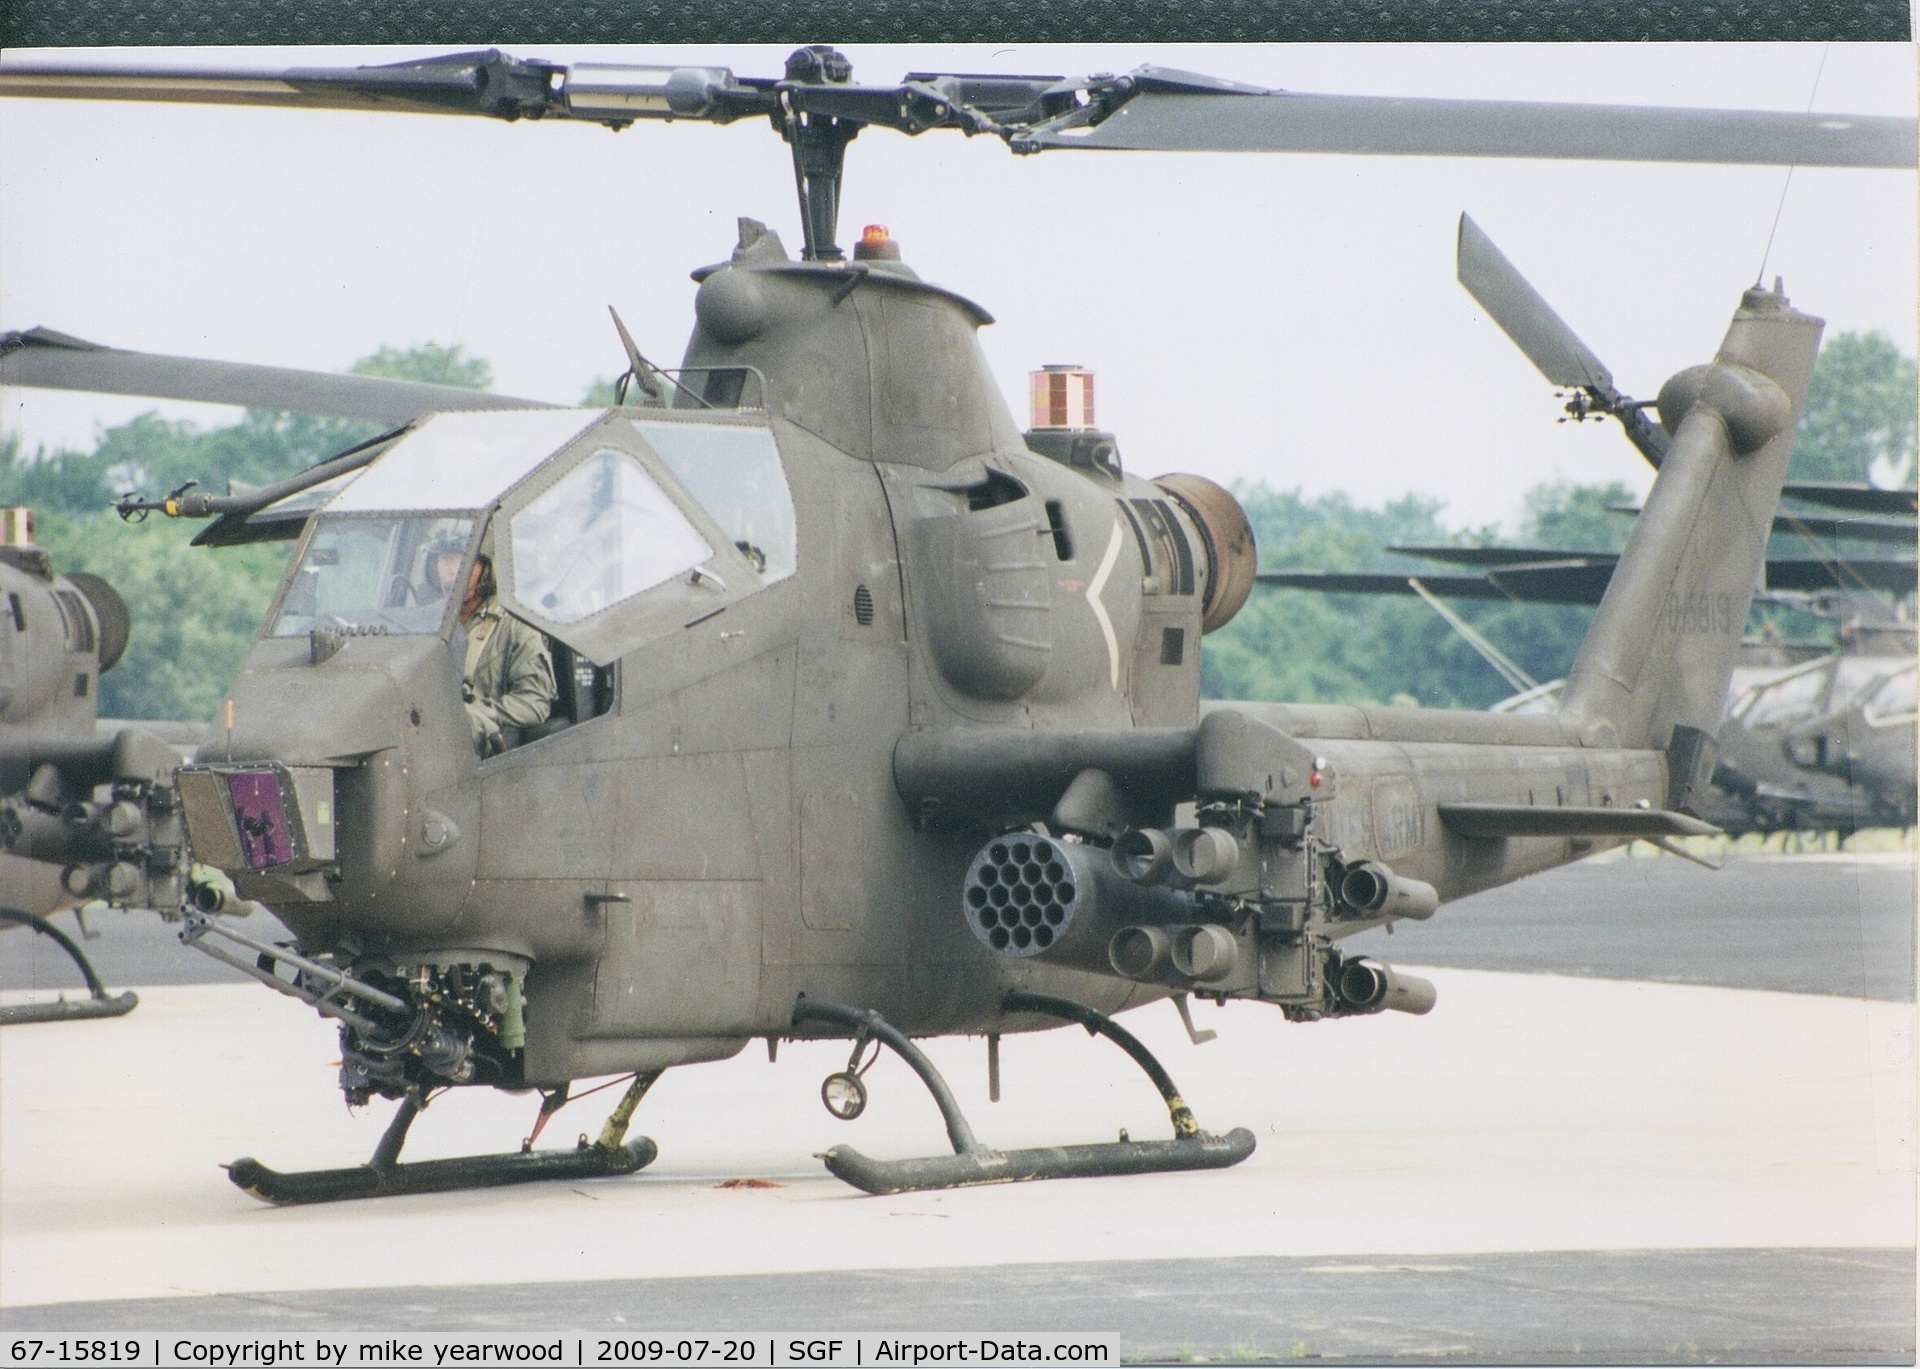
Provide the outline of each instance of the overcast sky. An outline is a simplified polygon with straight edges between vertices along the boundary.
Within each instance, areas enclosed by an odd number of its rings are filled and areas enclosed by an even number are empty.
[[[1916,181],[1904,171],[1786,169],[1410,158],[1057,152],[1016,159],[995,139],[872,130],[851,146],[839,240],[886,222],[922,276],[972,297],[997,318],[982,342],[1019,418],[1028,369],[1065,361],[1096,369],[1100,418],[1140,474],[1179,470],[1380,501],[1414,490],[1444,498],[1453,523],[1514,522],[1525,489],[1553,478],[1645,484],[1650,474],[1613,424],[1557,425],[1553,392],[1453,280],[1454,224],[1467,210],[1634,394],[1650,397],[1669,373],[1710,358],[1739,295],[1762,267],[1833,331],[1879,329],[1916,351]],[[728,255],[739,214],[766,220],[797,255],[800,238],[787,149],[761,119],[725,126],[640,124],[616,135],[596,126],[416,116],[0,99],[0,328],[51,327],[114,346],[335,371],[384,344],[457,343],[493,364],[499,391],[568,403],[625,363],[605,306],[616,304],[650,357],[676,365],[691,324],[692,268]],[[1625,45],[960,48],[849,47],[858,81],[889,83],[911,69],[1071,74],[1157,63],[1270,86],[1320,92],[1686,105],[1913,115],[1916,53],[1910,45]],[[157,405],[7,389],[3,424],[29,444],[89,446],[96,429]],[[724,65],[741,75],[777,75],[786,49],[518,49],[514,55]],[[181,64],[355,64],[425,54],[423,49],[286,49],[162,54]],[[236,410],[163,404],[207,423],[233,420]]]

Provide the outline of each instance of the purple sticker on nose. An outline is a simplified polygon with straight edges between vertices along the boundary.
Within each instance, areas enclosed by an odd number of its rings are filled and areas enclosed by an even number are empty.
[[[245,858],[250,869],[263,869],[289,862],[293,856],[289,826],[276,775],[269,771],[231,773],[228,782],[237,826]]]

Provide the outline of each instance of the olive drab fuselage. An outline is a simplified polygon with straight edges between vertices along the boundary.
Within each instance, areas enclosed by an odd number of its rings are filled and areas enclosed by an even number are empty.
[[[724,1057],[755,1036],[791,1036],[800,994],[868,1006],[911,1035],[1047,1026],[1001,1009],[1009,988],[1061,995],[1110,1013],[1187,988],[1300,1006],[1324,997],[1325,945],[1396,915],[1337,905],[1326,881],[1369,862],[1446,899],[1551,867],[1622,839],[1618,834],[1467,836],[1443,822],[1443,803],[1658,811],[1673,805],[1667,737],[1612,724],[1632,709],[1524,717],[1421,710],[1201,703],[1202,618],[1239,568],[1217,517],[1106,460],[1060,461],[1035,451],[999,396],[974,335],[986,314],[892,262],[798,263],[749,225],[731,263],[703,271],[684,375],[698,378],[673,407],[578,414],[583,443],[635,419],[768,429],[791,497],[797,552],[793,574],[773,580],[744,557],[675,582],[676,603],[597,663],[618,673],[606,711],[489,759],[476,760],[460,699],[455,624],[411,635],[261,636],[232,687],[232,734],[215,731],[198,759],[210,765],[278,764],[310,826],[322,791],[334,824],[301,860],[261,870],[229,862],[239,893],[270,905],[311,953],[404,978],[449,966],[489,966],[523,985],[525,1046],[517,1082],[540,1083]],[[999,955],[961,904],[972,861],[998,833],[1030,831],[1101,862],[1121,829],[1191,827],[1196,800],[1239,822],[1242,864],[1211,887],[1261,904],[1236,931],[1251,958],[1226,978],[1164,972],[1128,979],[1098,956]],[[1685,698],[1650,705],[1667,733],[1690,718]],[[699,385],[746,398],[721,412],[699,407]],[[513,496],[476,515],[501,541]],[[1598,657],[1589,662],[1590,693],[1622,673]],[[1687,626],[1737,639],[1745,605],[1731,621]],[[1208,780],[1240,766],[1253,780]]]

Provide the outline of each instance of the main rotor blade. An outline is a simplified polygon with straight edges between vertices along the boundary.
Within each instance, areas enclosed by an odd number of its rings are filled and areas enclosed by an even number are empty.
[[[1553,385],[1589,389],[1611,398],[1617,395],[1610,372],[1501,252],[1471,218],[1463,212],[1458,229],[1457,276],[1463,286]]]
[[[548,403],[446,385],[115,350],[42,328],[27,331],[0,334],[0,384],[230,404],[253,408],[372,420],[390,428],[400,426],[427,412],[558,407]]]
[[[1901,117],[1577,104],[1319,95],[1278,91],[1250,94],[1142,89],[1102,122],[1089,128],[1041,126],[1025,142],[1035,150],[1074,147],[1099,149],[1374,154],[1868,167],[1912,170],[1920,159],[1915,120]]]
[[[1017,152],[1065,149],[1337,153],[1914,168],[1920,159],[1915,119],[1885,116],[1325,95],[1276,91],[1150,66],[1120,78],[994,77],[915,72],[897,86],[871,87],[734,77],[726,68],[545,63],[488,50],[387,65],[346,68],[180,68],[134,63],[101,64],[29,59],[0,61],[0,95],[474,114],[507,119],[558,117],[624,125],[638,119],[693,119],[723,122],[791,107],[917,133],[937,126],[1001,134]]]
[[[520,62],[496,51],[455,54],[393,65],[332,68],[266,67],[243,68],[161,66],[134,62],[107,64],[49,60],[0,61],[0,95],[42,98],[125,100],[229,105],[490,115],[503,118],[540,117],[554,103],[555,69],[551,64]]]

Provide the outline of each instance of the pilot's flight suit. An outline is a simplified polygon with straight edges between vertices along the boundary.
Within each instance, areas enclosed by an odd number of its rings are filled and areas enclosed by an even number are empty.
[[[478,754],[485,757],[505,748],[502,728],[528,728],[548,719],[557,695],[550,650],[544,634],[503,610],[496,596],[488,596],[467,622],[468,637],[463,676],[463,696],[472,726],[473,741]]]

